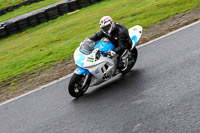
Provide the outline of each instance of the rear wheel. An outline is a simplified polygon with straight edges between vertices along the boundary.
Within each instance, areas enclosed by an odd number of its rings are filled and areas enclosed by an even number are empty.
[[[137,47],[134,47],[131,52],[131,53],[128,57],[128,65],[126,69],[125,70],[121,70],[121,73],[124,74],[128,73],[133,67],[135,64],[137,60],[138,52],[136,48]]]
[[[84,81],[86,77],[86,75],[80,75],[74,74],[70,80],[68,87],[69,94],[72,96],[77,98],[83,95],[87,90],[89,86],[90,82],[90,76],[86,82],[85,86],[83,86]]]

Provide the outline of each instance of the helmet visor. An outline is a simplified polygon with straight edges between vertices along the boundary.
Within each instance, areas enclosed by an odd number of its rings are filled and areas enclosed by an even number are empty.
[[[111,24],[109,24],[100,28],[105,32],[108,33],[111,28]]]

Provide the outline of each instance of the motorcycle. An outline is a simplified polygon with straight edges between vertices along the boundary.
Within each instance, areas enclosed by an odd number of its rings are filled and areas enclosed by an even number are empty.
[[[120,58],[121,58],[125,66],[121,69],[120,70],[117,66],[117,56],[112,57],[109,53],[110,50],[114,50],[114,46],[108,39],[104,39],[96,43],[90,39],[86,38],[75,51],[74,54],[74,58],[75,62],[78,67],[74,72],[73,76],[71,78],[68,86],[68,90],[70,95],[77,98],[81,96],[87,91],[88,87],[98,85],[104,82],[121,73],[124,74],[128,73],[133,67],[135,65],[137,58],[138,55],[137,48],[135,47],[142,34],[142,27],[138,25],[135,26],[129,29],[129,35],[132,41],[132,45],[130,49],[125,50],[125,51]]]

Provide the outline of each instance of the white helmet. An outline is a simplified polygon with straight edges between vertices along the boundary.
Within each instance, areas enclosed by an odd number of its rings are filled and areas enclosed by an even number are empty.
[[[106,16],[102,17],[99,24],[100,24],[100,27],[105,34],[109,35],[111,33],[115,26],[115,24],[113,20],[110,16]]]

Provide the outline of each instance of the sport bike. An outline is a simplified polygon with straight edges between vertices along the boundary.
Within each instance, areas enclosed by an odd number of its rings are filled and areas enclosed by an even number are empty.
[[[126,49],[122,56],[120,57],[124,65],[123,69],[119,69],[117,66],[117,55],[112,57],[109,53],[109,51],[114,50],[115,46],[107,39],[104,39],[98,42],[95,42],[87,38],[85,39],[75,51],[74,53],[74,57],[75,63],[78,67],[74,72],[73,76],[71,78],[68,86],[68,90],[70,95],[77,98],[81,96],[87,91],[88,87],[98,85],[104,82],[121,73],[125,74],[131,70],[135,64],[137,59],[138,53],[136,47],[135,47],[142,34],[142,27],[138,25],[135,26],[129,29],[129,35],[132,41],[132,44],[131,49]]]

